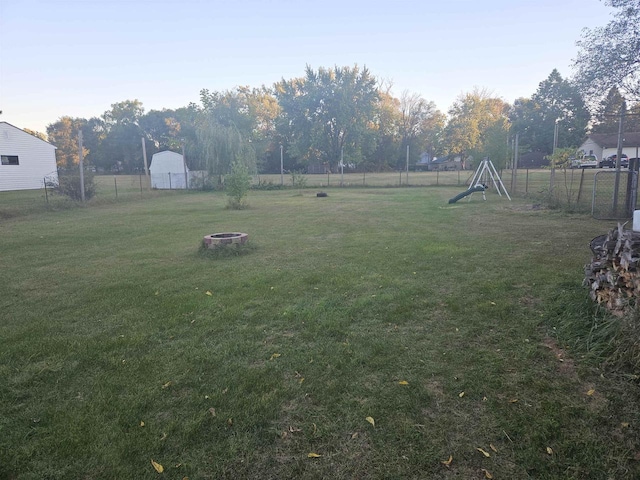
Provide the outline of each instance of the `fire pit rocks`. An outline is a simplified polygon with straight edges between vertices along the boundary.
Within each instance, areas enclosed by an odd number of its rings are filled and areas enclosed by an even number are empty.
[[[238,246],[246,243],[248,239],[248,234],[244,233],[234,232],[226,232],[222,233],[217,233],[205,236],[203,241],[205,246],[210,249],[214,249],[220,246],[229,245],[234,245]]]

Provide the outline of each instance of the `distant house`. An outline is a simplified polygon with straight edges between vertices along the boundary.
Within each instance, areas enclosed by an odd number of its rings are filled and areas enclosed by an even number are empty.
[[[590,134],[583,144],[579,147],[578,151],[585,155],[593,155],[600,161],[612,155],[617,154],[618,134]],[[640,147],[640,132],[632,132],[623,134],[623,139],[622,143],[623,149],[623,154],[626,154],[628,158],[637,158]]]
[[[39,189],[44,187],[45,182],[57,183],[58,179],[55,152],[55,146],[20,129],[6,122],[0,122],[0,191]]]
[[[426,164],[428,170],[433,171],[440,170],[438,171],[455,170],[462,170],[465,168],[465,164],[460,156],[449,155],[449,156],[438,157],[434,157],[431,161]]]
[[[182,189],[189,188],[189,170],[186,165],[181,154],[170,151],[164,151],[156,153],[152,157],[151,167],[149,167],[151,179],[151,184],[152,188],[161,189]]]

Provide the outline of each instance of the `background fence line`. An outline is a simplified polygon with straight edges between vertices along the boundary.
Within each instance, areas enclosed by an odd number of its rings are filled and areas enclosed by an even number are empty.
[[[628,218],[628,212],[636,208],[635,196],[632,205],[625,204],[627,190],[634,181],[637,186],[637,176],[630,176],[627,170],[621,171],[619,197],[624,205],[619,205],[612,211],[611,199],[615,169],[556,169],[553,190],[550,190],[550,169],[519,169],[514,182],[511,169],[502,169],[499,173],[511,196],[529,198],[535,202],[587,213],[591,212],[596,218]],[[284,176],[284,187],[289,188],[319,188],[408,187],[456,187],[464,191],[475,172],[471,170],[454,171],[409,172],[408,178],[405,171],[377,173],[366,172],[352,173],[299,174]],[[186,191],[173,189],[175,182],[166,182],[173,187],[167,190],[150,188],[149,179],[143,175],[96,175],[94,179],[96,186],[96,201],[154,197],[171,192]],[[14,215],[19,210],[39,209],[56,206],[70,201],[50,189],[0,192],[0,218]],[[260,174],[252,177],[252,187],[256,189],[280,189],[280,174]],[[211,190],[217,183],[217,179],[207,178],[204,172],[190,172],[189,184],[190,190]],[[489,185],[488,195],[494,191],[493,186]]]

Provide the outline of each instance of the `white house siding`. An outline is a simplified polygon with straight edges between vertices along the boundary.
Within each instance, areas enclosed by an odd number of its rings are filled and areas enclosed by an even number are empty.
[[[588,138],[578,149],[583,151],[585,155],[594,155],[599,161],[603,159],[603,148],[599,145],[592,139]]]
[[[640,150],[640,147],[625,147],[622,149],[622,153],[627,155],[628,158],[638,158],[638,154]],[[603,151],[603,159],[613,155],[617,155],[617,148],[605,148]]]
[[[177,153],[169,151],[164,151],[153,154],[150,170],[151,182],[152,188],[163,189],[183,189],[188,188],[187,182],[189,175],[189,169],[184,166],[183,157]],[[185,178],[185,167],[187,172],[187,178]]]
[[[56,147],[51,144],[31,135],[20,129],[5,122],[0,122],[0,156],[18,156],[19,165],[0,165],[0,191],[39,189],[44,187],[44,179],[57,182],[57,171],[55,153]]]

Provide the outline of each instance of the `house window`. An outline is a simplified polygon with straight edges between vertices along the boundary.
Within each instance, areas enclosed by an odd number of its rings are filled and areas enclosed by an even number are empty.
[[[19,165],[19,157],[16,155],[3,155],[0,157],[1,161],[0,164],[3,165]]]

